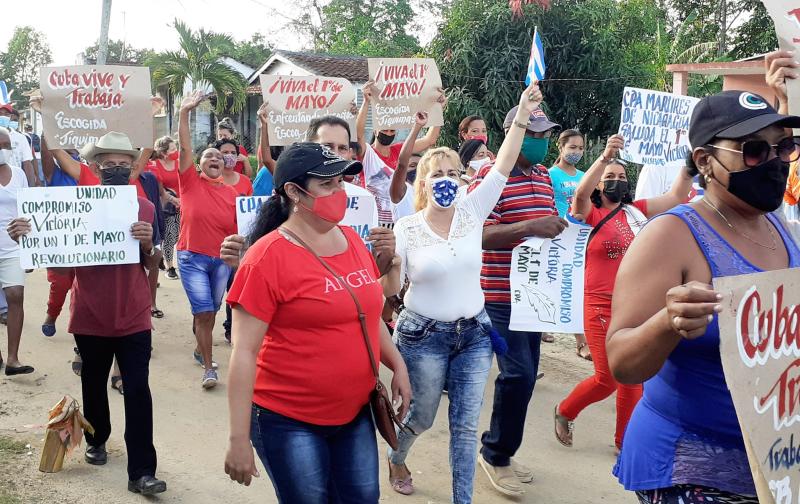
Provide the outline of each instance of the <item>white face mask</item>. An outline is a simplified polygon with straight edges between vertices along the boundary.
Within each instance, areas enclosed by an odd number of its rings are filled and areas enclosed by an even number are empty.
[[[13,151],[9,149],[0,149],[0,165],[5,164],[9,164],[11,161],[13,157]]]
[[[470,166],[468,167],[474,170],[477,171],[490,161],[489,160],[488,158],[483,158],[485,159],[475,160],[469,161],[468,165]]]

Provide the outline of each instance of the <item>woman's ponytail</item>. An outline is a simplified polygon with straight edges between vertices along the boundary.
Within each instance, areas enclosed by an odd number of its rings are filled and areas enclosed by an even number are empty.
[[[253,245],[257,240],[273,231],[282,225],[289,218],[290,207],[288,197],[284,194],[276,192],[267,201],[258,211],[257,216],[247,240],[249,246]]]

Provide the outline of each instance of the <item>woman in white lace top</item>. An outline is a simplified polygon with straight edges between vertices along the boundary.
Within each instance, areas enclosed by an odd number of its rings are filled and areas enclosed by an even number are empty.
[[[389,452],[390,482],[395,491],[407,495],[413,492],[411,476],[405,460],[415,439],[432,425],[444,386],[449,391],[450,458],[453,475],[453,503],[471,503],[477,447],[477,428],[484,390],[492,360],[491,323],[484,309],[484,298],[480,283],[483,223],[497,203],[508,177],[518,158],[530,115],[541,104],[542,96],[537,83],[533,83],[522,94],[516,120],[507,135],[491,171],[474,191],[456,200],[461,167],[458,155],[449,148],[438,148],[427,152],[418,165],[415,183],[415,214],[400,219],[395,226],[396,252],[400,260],[387,280],[399,292],[401,280],[409,279],[409,286],[404,299],[405,307],[399,316],[395,332],[397,345],[407,365],[412,384],[413,396],[410,411],[404,421],[408,429],[399,432],[399,448]]]

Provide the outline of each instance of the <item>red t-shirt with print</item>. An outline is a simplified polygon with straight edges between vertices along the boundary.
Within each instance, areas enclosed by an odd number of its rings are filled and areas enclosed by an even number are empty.
[[[195,167],[191,166],[179,175],[181,202],[181,216],[178,249],[206,255],[212,257],[219,257],[221,244],[225,237],[237,233],[235,203],[237,194],[233,187],[222,183],[209,181],[201,178]]]
[[[74,267],[75,278],[73,282],[68,332],[73,334],[112,337],[125,336],[152,329],[151,314],[151,294],[147,273],[143,265],[138,261],[132,264]],[[154,223],[155,207],[149,200],[139,197],[138,221]]]
[[[402,148],[403,143],[395,143],[390,146],[390,152],[389,156],[385,157],[376,149],[375,150],[376,154],[383,160],[385,164],[394,170],[398,167],[400,151],[403,149]]]
[[[269,324],[258,357],[253,402],[272,411],[299,421],[320,425],[342,425],[350,422],[367,403],[375,382],[353,299],[337,278],[330,274],[309,251],[287,240],[276,230],[257,241],[247,252],[238,270],[227,300],[233,306],[240,306],[250,314]],[[340,226],[348,241],[348,249],[341,254],[323,258],[353,289],[365,313],[371,345],[376,359],[380,363],[380,316],[383,304],[382,289],[377,280],[380,275],[375,261],[355,231],[346,226]]]
[[[585,278],[585,292],[587,296],[597,296],[610,298],[613,292],[616,275],[622,259],[633,240],[634,235],[628,223],[624,210],[620,210],[598,230],[592,239],[587,250]],[[585,221],[588,225],[595,226],[613,210],[593,206]],[[631,204],[646,215],[647,209],[647,200],[639,200]]]

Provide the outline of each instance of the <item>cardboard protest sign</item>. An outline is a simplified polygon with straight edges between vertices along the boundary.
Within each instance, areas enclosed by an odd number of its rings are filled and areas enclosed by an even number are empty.
[[[373,130],[394,129],[411,129],[415,122],[415,113],[426,110],[429,114],[428,126],[432,127],[444,125],[442,106],[436,102],[441,93],[442,82],[436,63],[433,59],[415,58],[398,58],[376,59],[368,58],[369,76],[375,83],[373,94]]]
[[[774,23],[780,49],[794,51],[796,55],[800,49],[800,3],[796,0],[762,0],[762,1]],[[800,79],[786,79],[787,92],[789,101],[789,114],[800,114]]]
[[[50,148],[67,149],[79,149],[87,143],[95,143],[99,137],[110,131],[122,132],[128,135],[134,147],[153,147],[153,122],[150,98],[151,94],[150,72],[148,67],[116,66],[107,65],[97,66],[41,67],[40,88],[44,100],[42,110],[43,130]]]
[[[724,311],[719,315],[720,351],[724,373],[745,438],[749,439],[753,453],[751,461],[757,488],[761,474],[773,495],[759,495],[760,502],[795,503],[800,497],[800,405],[798,397],[800,378],[800,268],[714,279],[714,289],[724,296]]]
[[[619,155],[627,161],[654,166],[684,166],[686,157],[691,149],[688,136],[689,125],[692,112],[699,99],[692,97],[656,91],[625,87],[623,96],[619,134],[625,138],[625,148]]]
[[[345,189],[348,198],[346,214],[340,224],[351,226],[364,241],[367,237],[370,229],[378,226],[377,209],[375,199],[368,190],[345,182]],[[251,196],[247,197],[238,197],[236,202],[238,235],[249,235],[258,212],[261,207],[268,200],[269,196]]]
[[[583,333],[583,311],[585,254],[591,227],[571,220],[569,226],[557,238],[547,239],[535,237],[529,239],[513,249],[510,276],[511,308],[509,329],[523,331],[567,333]]]
[[[260,79],[263,101],[268,104],[269,141],[272,146],[284,146],[304,140],[308,126],[313,119],[327,115],[333,115],[347,121],[350,125],[351,131],[355,131],[355,122],[356,112],[355,108],[356,92],[354,86],[347,79],[312,76],[290,76],[261,74]]]
[[[26,269],[53,267],[72,267],[138,263],[140,259],[139,242],[132,237],[130,228],[138,219],[139,205],[135,186],[75,186],[71,187],[26,188],[19,191],[17,201],[18,216],[30,219],[31,233],[20,238],[20,265]]]

